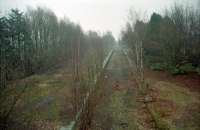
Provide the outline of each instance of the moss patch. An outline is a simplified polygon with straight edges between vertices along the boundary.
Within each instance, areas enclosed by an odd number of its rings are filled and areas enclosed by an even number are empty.
[[[42,120],[42,121],[46,120],[54,122],[59,122],[61,117],[60,112],[66,102],[66,94],[70,94],[70,86],[71,76],[67,69],[63,68],[52,72],[39,75],[34,75],[26,78],[22,80],[11,83],[10,88],[9,86],[8,94],[15,93],[11,95],[16,95],[25,87],[23,86],[27,86],[24,93],[22,94],[20,99],[17,103],[17,108],[15,112],[12,114],[15,114],[15,117],[23,118],[26,120]],[[8,106],[10,105],[7,102]]]

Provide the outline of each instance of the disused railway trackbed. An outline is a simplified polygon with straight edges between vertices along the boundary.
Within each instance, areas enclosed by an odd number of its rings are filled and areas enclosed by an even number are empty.
[[[154,129],[154,123],[150,114],[147,110],[145,106],[144,102],[138,101],[138,97],[139,93],[137,81],[133,78],[137,75],[134,76],[134,65],[124,50],[119,49],[116,50],[111,59],[111,60],[105,70],[104,77],[106,77],[105,82],[101,87],[102,95],[100,100],[98,100],[98,104],[94,110],[93,115],[92,123],[90,129],[95,130],[147,130]]]
[[[86,130],[90,129],[95,130],[130,130],[139,129],[146,130],[153,129],[153,123],[146,123],[146,121],[153,121],[144,107],[144,102],[137,102],[137,96],[138,90],[137,85],[133,82],[133,78],[132,74],[134,73],[133,69],[134,69],[132,62],[126,52],[119,49],[114,50],[116,51],[111,51],[108,55],[104,61],[101,72],[99,72],[95,79],[95,86],[91,91],[87,93],[81,108],[76,115],[75,119],[70,124],[65,127],[63,127],[59,130]],[[146,116],[148,117],[146,120]]]

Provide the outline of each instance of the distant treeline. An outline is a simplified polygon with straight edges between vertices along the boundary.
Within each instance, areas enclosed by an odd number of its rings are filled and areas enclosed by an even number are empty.
[[[122,37],[121,42],[129,46],[135,51],[135,44],[139,42],[142,43],[144,58],[145,63],[153,69],[158,70],[167,70],[173,74],[181,74],[189,72],[198,72],[200,75],[200,10],[189,7],[187,7],[180,5],[176,4],[169,9],[168,9],[164,15],[161,15],[157,13],[153,13],[150,18],[151,19],[147,22],[141,18],[140,19],[136,13],[134,19],[127,23],[126,29],[122,31]]]
[[[47,70],[52,67],[54,67],[62,63],[67,63],[75,57],[76,48],[80,49],[80,61],[85,56],[89,50],[94,47],[98,49],[102,48],[105,52],[115,41],[115,40],[110,32],[107,33],[102,36],[95,32],[90,31],[86,33],[84,33],[79,25],[72,22],[65,18],[60,20],[55,15],[51,10],[44,8],[39,7],[36,9],[29,9],[24,13],[16,9],[12,9],[9,14],[0,18],[0,82],[1,87],[5,87],[7,81],[23,77],[39,72]]]

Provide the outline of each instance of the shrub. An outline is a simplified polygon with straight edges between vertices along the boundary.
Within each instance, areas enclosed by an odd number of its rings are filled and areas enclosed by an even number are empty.
[[[195,67],[191,64],[193,63],[189,63],[185,64],[181,66],[180,67],[181,70],[185,72],[195,72]]]
[[[198,73],[199,76],[200,74],[200,67],[199,67],[197,68],[196,69],[197,74]]]
[[[149,67],[153,70],[161,71],[166,69],[167,67],[168,66],[164,63],[157,63],[153,64]]]
[[[173,75],[185,74],[185,70],[184,72],[182,69],[172,66],[168,68],[169,72]]]

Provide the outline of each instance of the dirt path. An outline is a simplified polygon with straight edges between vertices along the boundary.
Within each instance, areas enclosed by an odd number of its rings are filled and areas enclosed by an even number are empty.
[[[136,122],[135,113],[138,103],[137,105],[136,98],[136,94],[134,90],[134,87],[130,79],[130,67],[125,56],[124,55],[121,50],[117,49],[114,53],[109,64],[108,65],[106,72],[104,76],[106,79],[105,84],[106,85],[102,86],[103,90],[104,93],[100,102],[97,106],[95,111],[94,118],[92,122],[92,129],[115,130],[132,130],[136,129]]]

